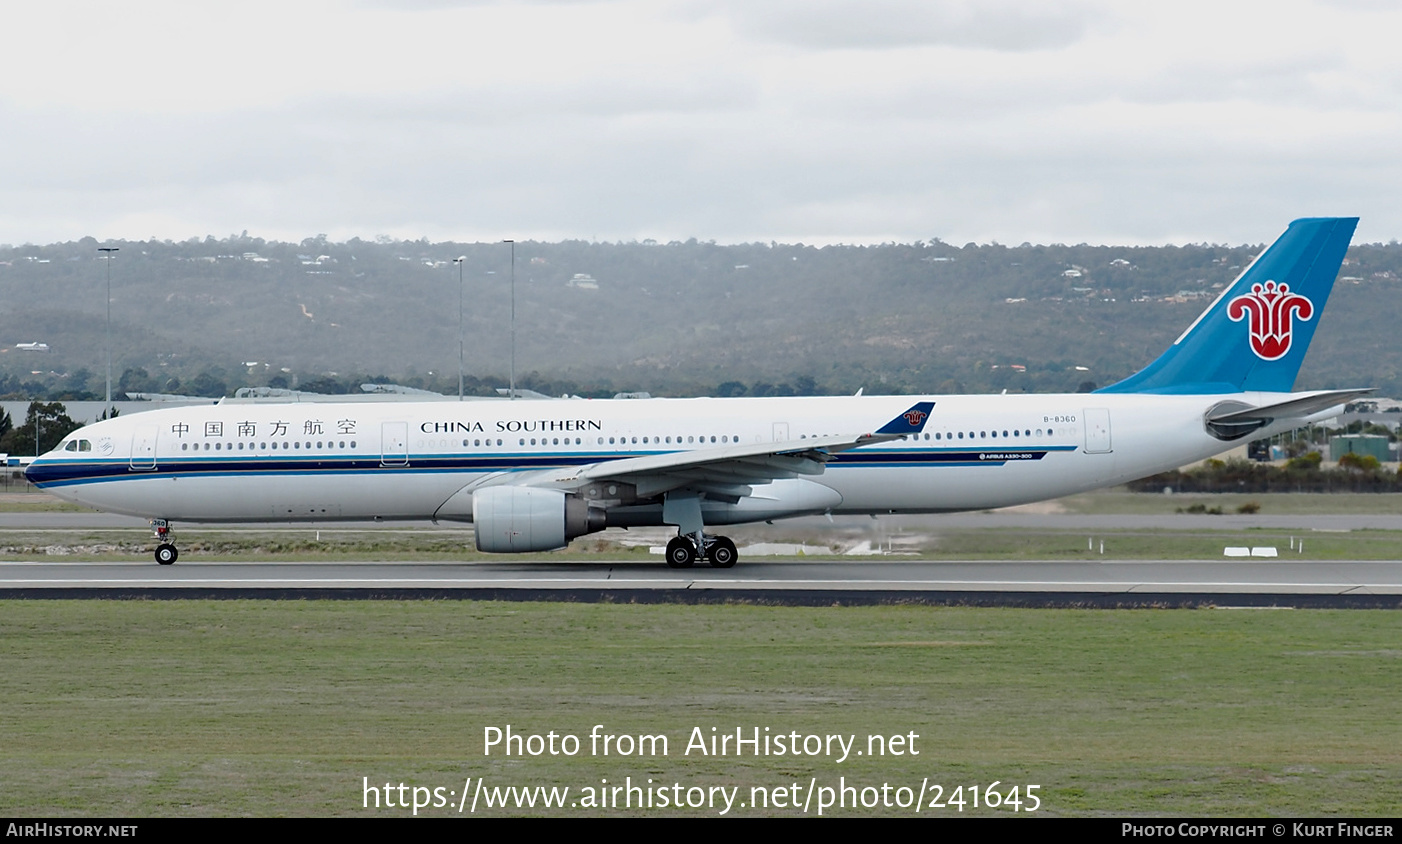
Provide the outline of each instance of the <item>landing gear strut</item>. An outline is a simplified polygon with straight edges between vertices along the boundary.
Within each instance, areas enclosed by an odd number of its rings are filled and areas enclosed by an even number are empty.
[[[681,569],[691,567],[700,559],[706,559],[713,568],[731,568],[738,562],[738,554],[735,544],[728,537],[720,536],[711,537],[703,536],[701,540],[702,553],[698,553],[698,544],[692,536],[677,536],[668,543],[666,550],[667,563],[669,567]]]
[[[173,532],[168,521],[164,519],[152,519],[150,522],[154,535],[160,542],[155,550],[155,561],[161,565],[173,565],[178,559],[178,550],[174,543]]]

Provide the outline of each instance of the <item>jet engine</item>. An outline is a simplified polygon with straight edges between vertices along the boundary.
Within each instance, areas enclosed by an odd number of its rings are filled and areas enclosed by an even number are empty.
[[[563,547],[574,538],[601,530],[605,527],[605,510],[590,507],[584,500],[556,489],[502,485],[482,488],[473,491],[472,508],[477,549],[481,551],[495,553],[514,553],[553,550]]]

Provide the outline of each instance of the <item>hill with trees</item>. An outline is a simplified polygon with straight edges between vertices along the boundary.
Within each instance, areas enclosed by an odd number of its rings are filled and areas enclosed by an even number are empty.
[[[935,240],[910,244],[817,247],[794,244],[523,242],[515,244],[517,383],[543,392],[599,395],[642,389],[658,395],[761,395],[900,392],[1070,391],[1117,381],[1155,358],[1260,250],[1260,246],[951,245]],[[246,234],[218,239],[99,243],[91,237],[53,245],[0,246],[0,396],[29,399],[100,399],[103,392],[106,268],[98,246],[118,246],[110,268],[114,390],[221,396],[243,386],[284,386],[326,392],[354,389],[362,381],[389,381],[451,393],[457,391],[459,268],[452,260],[462,255],[464,345],[469,392],[486,394],[506,384],[510,355],[512,253],[510,244],[309,238],[297,244],[267,241]],[[1321,323],[1297,387],[1379,386],[1384,394],[1402,394],[1402,354],[1391,333],[1402,312],[1402,245],[1354,245]],[[48,352],[19,349],[20,343],[46,343]]]

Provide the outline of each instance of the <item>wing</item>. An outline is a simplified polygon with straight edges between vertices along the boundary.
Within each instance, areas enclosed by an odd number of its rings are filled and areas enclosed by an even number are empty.
[[[599,501],[626,501],[651,498],[684,487],[714,500],[736,501],[751,494],[752,487],[780,479],[823,474],[825,466],[837,453],[871,444],[899,439],[921,432],[935,402],[919,402],[873,433],[810,438],[794,441],[732,445],[613,460],[510,478],[510,483],[580,491],[584,498]]]

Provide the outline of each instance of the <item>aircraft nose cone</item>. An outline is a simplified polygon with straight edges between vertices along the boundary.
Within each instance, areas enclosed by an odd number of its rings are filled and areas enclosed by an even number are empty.
[[[37,486],[55,478],[55,467],[43,457],[38,457],[23,468],[23,474],[28,482]]]

